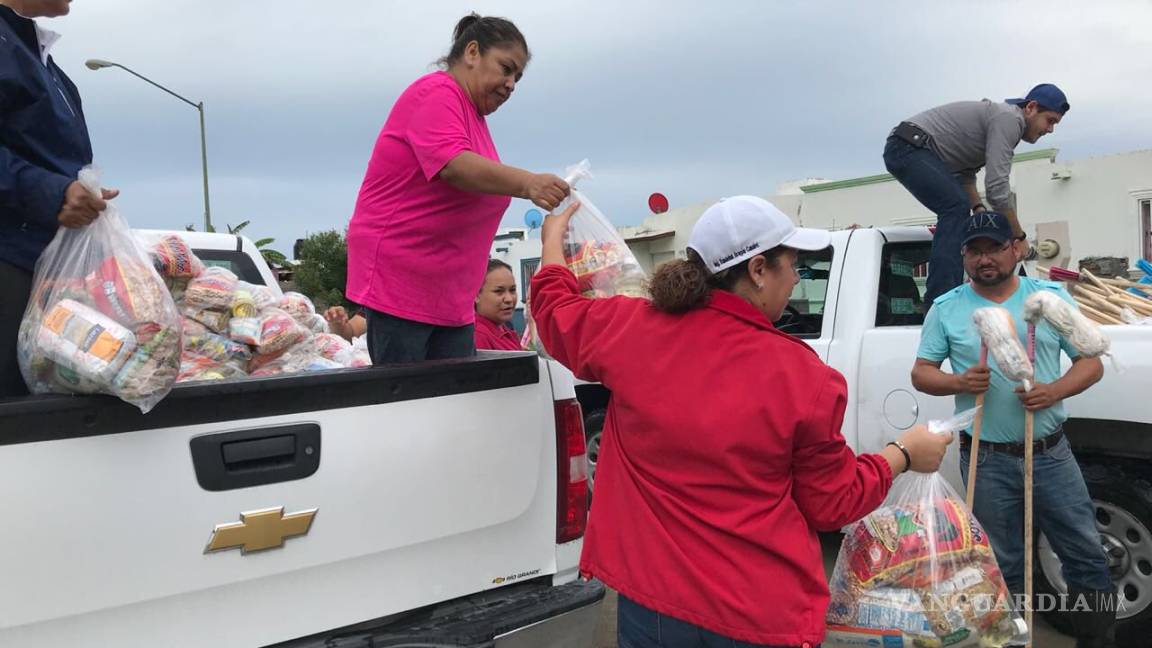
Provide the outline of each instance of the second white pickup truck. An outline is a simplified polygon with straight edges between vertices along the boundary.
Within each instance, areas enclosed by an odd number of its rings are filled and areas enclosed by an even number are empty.
[[[806,341],[829,364],[845,375],[849,389],[843,434],[851,447],[859,453],[877,452],[911,426],[952,415],[953,399],[933,397],[915,391],[909,377],[918,349],[923,318],[924,273],[931,247],[931,233],[924,227],[845,230],[834,232],[830,249],[800,254],[801,278],[786,314],[777,327]],[[1146,646],[1152,629],[1152,408],[1145,400],[1152,381],[1152,327],[1105,326],[1123,371],[1106,361],[1103,381],[1066,403],[1070,418],[1065,427],[1094,500],[1101,537],[1122,602],[1118,635],[1121,645]],[[586,413],[590,465],[593,469],[610,393],[600,384],[580,384],[575,388]],[[1058,560],[1041,534],[1037,544],[1037,591],[1066,592]],[[962,492],[957,445],[953,444],[941,471],[958,491]],[[1048,617],[1055,626],[1067,628],[1067,621],[1057,613]]]

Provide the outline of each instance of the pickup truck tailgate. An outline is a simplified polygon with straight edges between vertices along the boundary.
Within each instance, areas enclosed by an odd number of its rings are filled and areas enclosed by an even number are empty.
[[[394,613],[555,571],[556,457],[552,390],[536,356],[523,354],[399,367],[343,371],[231,383],[180,386],[148,416],[111,399],[43,397],[0,403],[0,580],[0,645],[78,645],[259,646]],[[205,552],[218,525],[233,524],[217,544],[250,542],[250,550],[283,538],[282,547],[244,553],[238,548]],[[194,466],[192,444],[209,442]]]

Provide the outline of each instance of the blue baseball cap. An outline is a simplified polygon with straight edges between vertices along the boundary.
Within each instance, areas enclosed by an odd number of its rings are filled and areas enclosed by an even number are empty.
[[[1069,111],[1070,105],[1064,92],[1053,84],[1041,84],[1034,87],[1025,98],[1015,98],[1005,99],[1006,103],[1022,106],[1035,100],[1044,109],[1056,112],[1062,115]]]
[[[988,211],[978,212],[970,217],[962,245],[966,245],[972,241],[981,238],[987,238],[1001,244],[1008,242],[1014,238],[1012,229],[1006,216],[997,212]]]

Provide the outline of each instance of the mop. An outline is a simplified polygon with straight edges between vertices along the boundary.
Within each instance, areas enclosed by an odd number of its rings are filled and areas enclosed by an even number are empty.
[[[1092,358],[1108,355],[1110,347],[1110,340],[1097,325],[1080,313],[1076,307],[1061,298],[1054,292],[1044,291],[1034,293],[1025,300],[1023,317],[1033,327],[1041,320],[1047,321],[1081,356]]]
[[[1001,372],[1008,378],[1022,383],[1026,392],[1032,389],[1034,382],[1033,356],[1034,352],[1034,323],[1028,323],[1028,351],[1021,344],[1011,315],[1006,309],[998,307],[978,308],[973,314],[973,321],[982,340],[982,346],[995,360]],[[1025,456],[1024,500],[1025,534],[1025,593],[1027,604],[1025,610],[1025,621],[1029,629],[1033,628],[1032,607],[1032,544],[1033,515],[1032,504],[1033,468],[1033,413],[1025,410],[1024,452]],[[968,504],[971,509],[973,503],[978,451],[978,432],[981,418],[980,413],[973,425],[973,436],[968,476]],[[982,350],[982,362],[987,360]]]
[[[990,352],[1002,371],[1008,378],[1022,382],[1027,393],[1034,385],[1035,337],[1036,325],[1040,320],[1047,321],[1082,357],[1097,357],[1108,354],[1110,342],[1100,329],[1073,306],[1052,292],[1043,291],[1032,294],[1025,300],[1024,318],[1027,323],[1027,350],[1021,347],[1010,312],[1001,308],[978,309],[972,317],[982,340],[982,363],[986,361],[986,353]],[[1024,496],[1025,594],[1027,602],[1024,621],[1032,629],[1033,559],[1034,516],[1033,507],[1033,469],[1034,413],[1026,409],[1024,440]],[[968,476],[968,503],[970,508],[973,502],[979,427],[979,417],[973,426],[973,439]]]
[[[1083,357],[1094,358],[1109,354],[1110,340],[1097,325],[1080,313],[1078,309],[1052,292],[1044,291],[1032,294],[1025,300],[1024,317],[1028,323],[1029,357],[1034,360],[1035,346],[1035,327],[1040,320],[1046,321]],[[1032,514],[1031,501],[1032,479],[1032,435],[1033,415],[1031,411],[1026,411],[1025,491],[1026,503],[1025,519],[1026,549],[1026,595],[1031,603],[1032,583]],[[1031,605],[1028,606],[1026,622],[1031,626]]]

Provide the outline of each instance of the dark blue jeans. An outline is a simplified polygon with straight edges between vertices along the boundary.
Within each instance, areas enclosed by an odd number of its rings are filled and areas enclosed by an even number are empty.
[[[366,308],[365,313],[367,321],[367,345],[374,365],[418,362],[430,360],[471,357],[475,355],[475,342],[474,325],[459,327],[445,327],[408,320]]]
[[[780,646],[770,646],[739,641],[717,634],[692,624],[655,612],[621,595],[618,598],[618,648],[791,648]],[[819,648],[818,644],[810,648]]]
[[[0,260],[0,399],[23,396],[28,394],[17,360],[17,344],[19,330],[32,288],[32,273]]]
[[[958,179],[931,149],[914,146],[892,135],[887,141],[883,157],[887,170],[921,203],[938,216],[930,255],[924,302],[926,307],[931,305],[935,298],[962,284],[964,280],[961,246],[971,213],[970,198]]]
[[[1095,510],[1081,472],[1066,438],[1044,452],[1033,453],[1034,523],[1045,534],[1062,563],[1063,576],[1069,585],[1092,591],[1115,591],[1096,525]],[[982,443],[978,452],[973,514],[989,536],[998,563],[1011,593],[1022,594],[1024,590],[1023,488],[1024,458],[992,450]],[[961,473],[966,486],[970,450],[963,446],[960,453]]]

